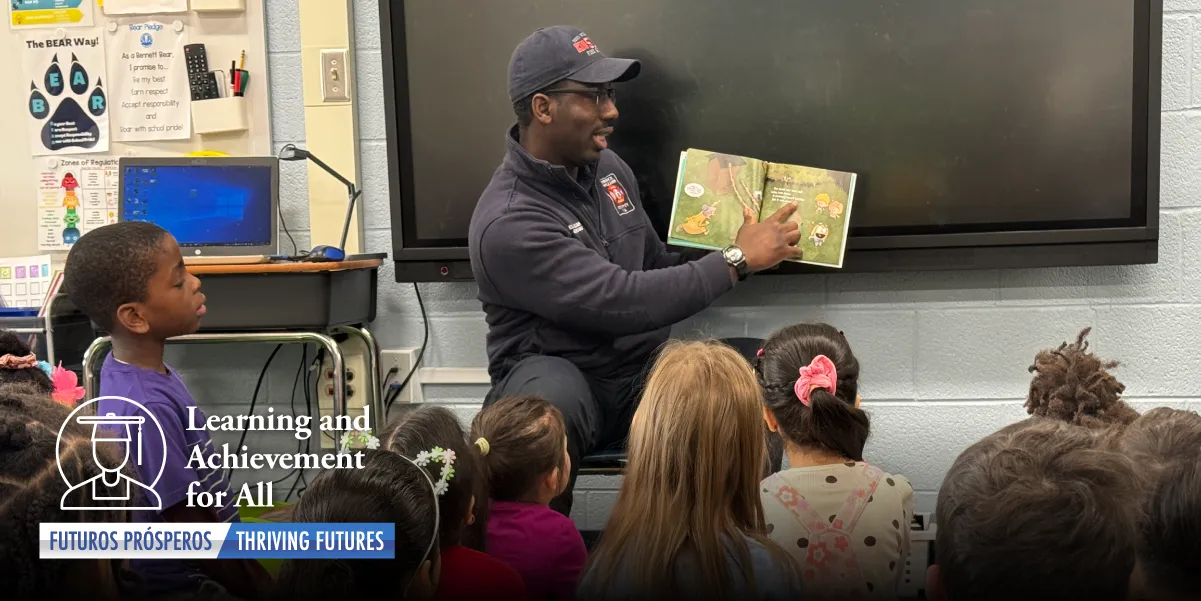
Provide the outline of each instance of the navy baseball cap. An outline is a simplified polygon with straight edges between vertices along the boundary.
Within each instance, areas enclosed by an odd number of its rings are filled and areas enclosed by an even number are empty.
[[[584,32],[574,27],[560,25],[537,30],[518,45],[511,58],[509,70],[509,93],[511,101],[515,103],[560,80],[568,79],[587,84],[601,84],[626,81],[634,78],[640,71],[640,64],[638,60],[606,57]]]

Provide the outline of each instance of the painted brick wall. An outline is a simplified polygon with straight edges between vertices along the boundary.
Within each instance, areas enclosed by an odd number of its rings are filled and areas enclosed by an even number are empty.
[[[1081,328],[1092,325],[1094,350],[1124,363],[1118,372],[1139,408],[1167,404],[1201,410],[1201,181],[1201,0],[1166,0],[1164,13],[1162,206],[1160,262],[1154,266],[803,277],[762,277],[747,283],[703,313],[678,326],[678,336],[765,335],[778,326],[802,320],[825,320],[844,329],[863,365],[863,396],[873,421],[870,460],[909,477],[919,492],[919,509],[930,511],[943,474],[955,456],[973,441],[1025,415],[1021,405],[1030,378],[1026,369],[1038,349],[1072,339]],[[382,84],[376,0],[355,0],[361,158],[369,251],[390,251],[390,238]],[[422,284],[431,330],[426,365],[484,367],[484,319],[472,284]],[[304,142],[296,0],[267,0],[274,137],[277,144]],[[216,413],[243,412],[269,348],[205,350],[195,348],[172,350],[200,401]],[[385,348],[412,347],[420,344],[422,331],[412,285],[393,283],[390,266],[381,273],[379,318],[371,327]],[[306,171],[299,163],[284,164],[283,211],[299,247],[307,247]],[[578,487],[575,517],[582,527],[600,528],[615,498],[615,479],[584,478]],[[300,353],[293,348],[280,353],[264,385],[265,397],[278,412],[287,410]],[[449,404],[466,420],[475,412],[485,389],[472,386],[426,387],[426,398]],[[249,439],[256,449],[267,450],[296,442],[276,435]]]

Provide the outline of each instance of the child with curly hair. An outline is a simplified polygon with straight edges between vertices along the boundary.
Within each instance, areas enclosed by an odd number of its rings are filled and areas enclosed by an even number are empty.
[[[1086,339],[1092,327],[1081,330],[1074,344],[1064,343],[1055,349],[1046,349],[1037,353],[1034,363],[1028,370],[1034,374],[1025,406],[1029,414],[1038,417],[1047,417],[1086,427],[1097,428],[1129,424],[1139,417],[1139,413],[1120,398],[1126,387],[1108,371],[1118,366],[1118,361],[1105,361],[1090,352]]]

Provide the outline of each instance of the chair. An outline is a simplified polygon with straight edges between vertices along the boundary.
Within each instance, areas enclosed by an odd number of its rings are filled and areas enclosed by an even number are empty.
[[[624,471],[627,460],[627,454],[625,448],[618,448],[600,451],[581,458],[579,475],[621,475]]]

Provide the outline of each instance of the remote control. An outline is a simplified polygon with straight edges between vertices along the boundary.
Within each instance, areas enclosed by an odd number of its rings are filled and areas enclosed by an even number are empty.
[[[186,44],[184,50],[192,101],[210,99],[220,97],[214,80],[209,71],[206,50],[204,44]]]

